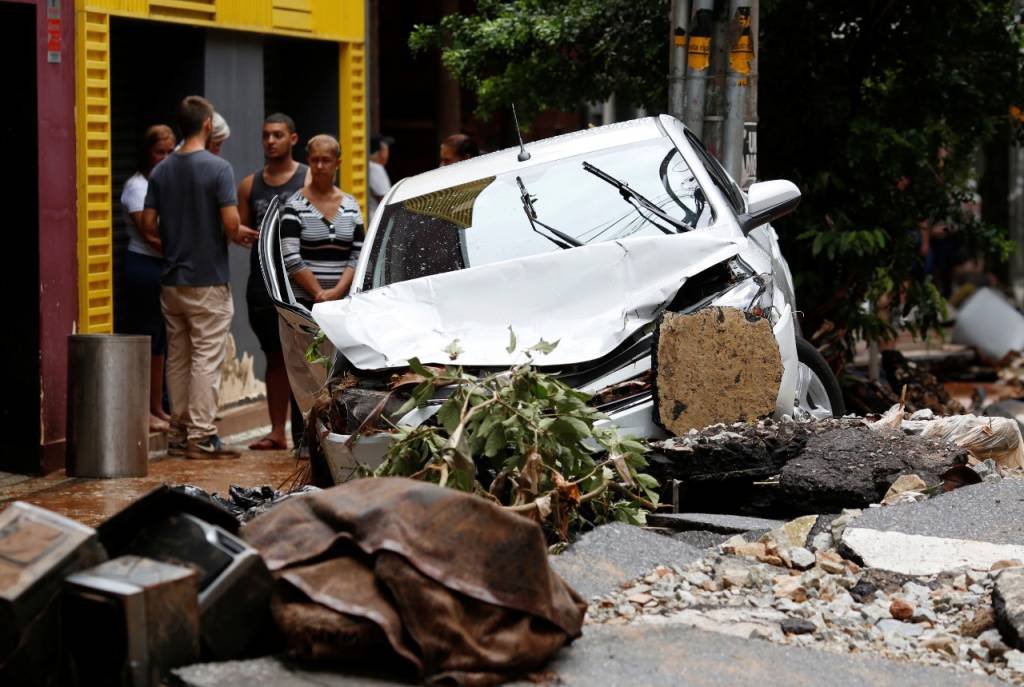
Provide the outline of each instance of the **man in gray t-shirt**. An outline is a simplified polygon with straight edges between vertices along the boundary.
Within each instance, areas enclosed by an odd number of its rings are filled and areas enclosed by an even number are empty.
[[[213,107],[200,96],[187,96],[178,106],[178,121],[185,141],[179,150],[152,169],[140,228],[150,244],[161,248],[165,261],[160,302],[166,325],[168,344],[166,375],[171,407],[169,453],[194,458],[238,457],[238,453],[222,447],[214,421],[217,409],[220,375],[233,309],[229,285],[228,240],[250,248],[259,234],[240,223],[232,168],[227,162],[205,150],[212,131]]]
[[[185,286],[202,287],[228,284],[230,280],[226,227],[222,228],[221,208],[233,207],[237,214],[237,201],[232,167],[228,162],[204,149],[187,152],[177,151],[155,167],[150,175],[145,207],[154,209],[159,216],[159,231],[165,262],[162,283],[168,286]]]

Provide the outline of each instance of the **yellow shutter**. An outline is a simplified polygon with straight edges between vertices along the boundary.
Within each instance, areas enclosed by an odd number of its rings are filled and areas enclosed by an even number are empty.
[[[110,333],[113,329],[111,158],[109,18],[105,13],[76,12],[77,32],[77,61],[76,134],[77,141],[79,330],[88,333]]]
[[[339,105],[340,119],[340,141],[343,152],[343,161],[341,173],[341,181],[343,190],[351,194],[359,201],[364,213],[364,221],[369,221],[365,216],[366,211],[367,155],[366,82],[365,48],[363,43],[341,43],[340,48],[340,101]]]

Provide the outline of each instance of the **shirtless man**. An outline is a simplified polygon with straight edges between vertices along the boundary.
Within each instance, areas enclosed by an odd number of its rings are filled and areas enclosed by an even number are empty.
[[[299,446],[303,430],[302,416],[291,394],[278,328],[278,316],[262,279],[257,245],[253,247],[246,293],[249,322],[259,341],[267,361],[266,381],[268,410],[271,422],[271,432],[248,447],[253,450],[278,450],[287,448],[284,426],[289,406],[291,411],[293,445]],[[288,115],[276,113],[267,116],[262,129],[262,141],[266,161],[263,169],[244,177],[238,189],[239,212],[242,224],[258,228],[272,199],[277,196],[282,203],[303,186],[309,168],[293,159],[292,150],[299,140],[294,122]]]

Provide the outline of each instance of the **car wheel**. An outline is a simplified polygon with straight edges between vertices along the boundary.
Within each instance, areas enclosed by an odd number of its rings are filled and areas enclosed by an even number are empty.
[[[796,344],[798,359],[798,375],[796,385],[796,394],[794,414],[798,419],[822,419],[832,417],[842,417],[845,413],[845,406],[838,382],[833,372],[818,350],[803,338],[797,337]]]

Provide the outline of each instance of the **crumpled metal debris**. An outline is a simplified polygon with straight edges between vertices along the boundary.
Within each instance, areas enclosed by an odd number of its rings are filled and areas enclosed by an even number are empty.
[[[449,682],[465,685],[493,685],[542,666],[558,649],[580,635],[586,604],[549,566],[543,533],[535,523],[476,496],[407,478],[358,480],[287,502],[243,527],[243,536],[261,553],[277,580],[273,610],[293,657],[309,660],[343,660],[356,663],[373,656],[399,657],[389,665],[404,664],[429,683]]]

